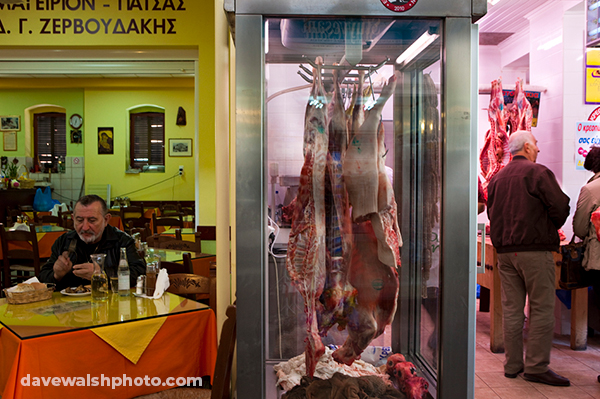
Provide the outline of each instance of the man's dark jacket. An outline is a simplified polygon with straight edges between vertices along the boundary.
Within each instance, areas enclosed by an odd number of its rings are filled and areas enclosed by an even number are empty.
[[[564,223],[569,215],[569,198],[560,188],[553,173],[545,166],[530,161],[523,156],[515,156],[512,161],[495,175],[491,180],[488,186],[488,217],[490,221],[490,234],[492,242],[498,253],[530,251],[559,251],[560,239],[557,231]]]
[[[98,244],[88,245],[83,242],[75,231],[70,231],[60,236],[55,242],[52,247],[52,253],[50,258],[42,268],[38,277],[41,282],[52,283],[57,283],[56,290],[61,290],[67,287],[75,287],[90,284],[91,281],[75,276],[71,270],[58,282],[54,277],[54,273],[53,266],[58,257],[64,252],[68,250],[70,244],[73,239],[77,239],[77,246],[75,252],[71,257],[73,264],[89,263],[91,253],[105,253],[106,255],[104,268],[108,276],[112,272],[115,277],[120,257],[120,248],[124,247],[127,248],[127,254],[130,271],[130,286],[136,286],[137,276],[145,274],[145,263],[136,250],[135,243],[132,237],[111,225],[107,225],[103,233],[102,238]]]

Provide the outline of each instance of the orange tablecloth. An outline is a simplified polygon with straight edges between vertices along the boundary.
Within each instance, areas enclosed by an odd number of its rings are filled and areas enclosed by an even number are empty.
[[[213,375],[217,351],[217,339],[215,315],[211,309],[170,315],[150,343],[137,363],[133,364],[111,346],[88,329],[72,332],[22,340],[6,328],[0,329],[0,388],[3,388],[2,399],[23,398],[128,398],[160,391],[170,388],[169,386],[135,385],[136,376],[139,382],[147,376],[147,380],[158,377],[165,383],[169,377],[197,377],[207,375]],[[81,377],[78,381],[87,383],[87,379],[97,377],[98,382],[102,377],[123,379],[124,375],[132,380],[131,386],[119,386],[114,389],[105,382],[103,386],[52,386],[25,386],[21,384],[24,378],[43,377]]]
[[[63,231],[45,232],[39,232],[35,234],[37,234],[39,254],[40,258],[49,258],[51,255],[51,248],[56,239],[61,235],[67,232],[68,230]],[[28,243],[19,243],[19,245],[12,243],[9,246],[10,249],[17,248],[27,248]],[[0,245],[0,259],[3,259],[2,249]]]
[[[122,220],[120,216],[111,215],[111,217],[109,221],[109,225],[110,225],[117,228],[122,231],[124,231],[124,228]]]

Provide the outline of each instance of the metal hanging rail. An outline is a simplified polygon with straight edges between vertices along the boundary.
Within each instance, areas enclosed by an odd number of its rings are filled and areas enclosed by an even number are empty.
[[[359,70],[369,71],[365,74],[365,78],[368,78],[391,60],[388,57],[380,63],[374,66],[361,66],[357,65],[353,66],[347,65],[319,65],[305,56],[302,57],[315,69],[318,68],[328,70],[342,70],[346,71]],[[299,68],[302,69],[297,72],[307,83],[312,83],[312,71],[300,63]],[[326,72],[322,74],[323,78],[332,78],[334,74]],[[358,78],[358,74],[348,74],[343,78]],[[355,83],[352,80],[345,80],[340,84],[346,84]],[[310,76],[305,75],[303,71],[308,75]]]

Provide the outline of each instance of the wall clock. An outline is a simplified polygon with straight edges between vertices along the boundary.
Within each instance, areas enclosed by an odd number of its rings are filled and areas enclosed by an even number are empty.
[[[74,114],[70,116],[69,122],[70,126],[74,128],[74,129],[78,129],[82,126],[83,118],[78,114]]]

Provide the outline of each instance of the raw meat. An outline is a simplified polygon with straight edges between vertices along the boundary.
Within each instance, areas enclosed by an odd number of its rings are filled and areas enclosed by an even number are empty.
[[[533,113],[531,105],[527,99],[524,92],[522,79],[517,78],[515,90],[515,95],[512,103],[510,106],[509,118],[510,128],[511,126],[510,133],[520,130],[524,130],[531,131],[533,117]]]
[[[323,293],[320,299],[321,310],[318,314],[318,323],[320,327],[320,333],[323,337],[327,332],[337,321],[344,310],[344,299],[352,295],[354,289],[349,285],[347,276],[352,244],[351,231],[350,209],[345,185],[342,176],[342,160],[344,159],[348,142],[348,125],[338,80],[338,74],[335,69],[333,73],[334,83],[334,90],[329,108],[329,141],[325,182],[326,239],[327,254],[326,259],[326,279]]]
[[[318,333],[317,308],[318,300],[322,293],[326,278],[325,213],[324,195],[325,189],[325,174],[328,145],[328,132],[327,109],[324,104],[325,98],[320,69],[316,68],[313,74],[314,80],[306,110],[305,119],[304,150],[305,156],[289,239],[286,266],[292,281],[303,297],[305,314],[307,319],[306,369],[309,376],[313,375],[317,361],[324,352],[324,346]],[[318,64],[323,61],[317,60]]]
[[[325,336],[330,328],[337,323],[340,330],[348,328],[348,340],[332,355],[337,362],[351,365],[374,338],[381,335],[394,316],[399,288],[397,268],[400,264],[400,248],[402,242],[397,221],[397,212],[393,189],[387,176],[384,162],[385,148],[383,144],[384,134],[380,119],[383,106],[395,90],[396,77],[392,76],[384,87],[375,106],[365,115],[361,72],[350,123],[344,110],[337,74],[334,74],[334,92],[327,107],[322,103],[326,100],[319,67],[313,73],[314,81],[305,116],[304,159],[299,190],[295,203],[286,264],[291,280],[303,296],[308,335],[305,352],[306,374],[311,377],[324,350],[320,336]],[[352,138],[349,143],[347,126],[352,125]]]
[[[508,136],[506,132],[507,115],[504,104],[501,78],[492,82],[491,97],[488,112],[488,117],[491,126],[486,135],[483,147],[480,154],[480,164],[484,180],[482,183],[485,191],[492,177],[499,171],[510,161],[511,157],[508,147]]]

